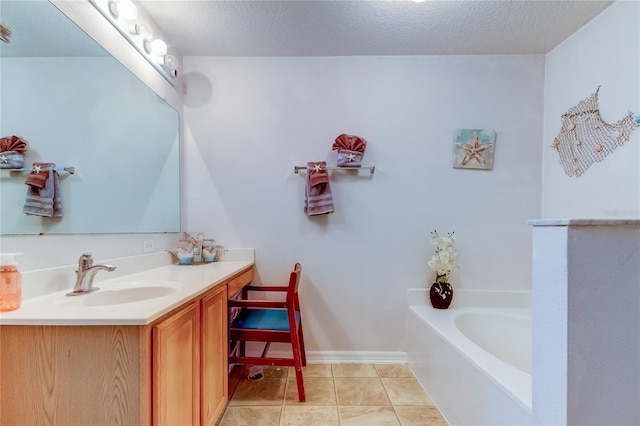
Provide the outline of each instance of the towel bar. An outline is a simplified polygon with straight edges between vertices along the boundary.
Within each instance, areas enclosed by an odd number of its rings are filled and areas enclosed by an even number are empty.
[[[350,168],[346,167],[328,167],[325,169],[330,170],[345,170],[352,171],[357,170],[369,170],[371,175],[375,173],[375,166],[369,166],[367,167],[357,167],[359,168],[354,167]],[[307,166],[294,166],[294,173],[298,174],[300,170],[307,170]]]
[[[53,168],[53,170],[66,172],[70,174],[74,174],[75,172],[75,167],[73,166],[69,166],[65,167],[57,167]],[[34,170],[33,167],[22,167],[24,168],[6,169],[0,169],[3,170],[8,170],[11,172],[30,172]]]

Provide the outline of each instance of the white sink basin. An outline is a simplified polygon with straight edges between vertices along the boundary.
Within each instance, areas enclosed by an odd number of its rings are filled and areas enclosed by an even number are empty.
[[[175,281],[157,281],[132,281],[128,282],[104,283],[102,287],[98,286],[97,289],[89,293],[73,296],[64,296],[64,299],[57,302],[57,304],[69,306],[105,306],[139,302],[171,295],[182,289],[185,285],[181,282]]]

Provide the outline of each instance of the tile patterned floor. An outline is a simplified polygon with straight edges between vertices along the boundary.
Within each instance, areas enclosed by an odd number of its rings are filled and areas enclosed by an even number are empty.
[[[229,381],[230,400],[227,408],[220,421],[219,426],[382,426],[391,425],[414,426],[447,425],[441,414],[405,364],[311,364],[303,368],[305,383],[306,403],[299,403],[293,367],[265,367],[263,380],[247,381],[245,368],[232,371]]]

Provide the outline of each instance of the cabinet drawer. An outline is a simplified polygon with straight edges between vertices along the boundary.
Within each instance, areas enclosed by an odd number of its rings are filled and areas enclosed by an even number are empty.
[[[240,275],[234,278],[228,282],[227,289],[227,297],[230,298],[239,292],[242,288],[250,283],[253,279],[254,274],[253,267]]]

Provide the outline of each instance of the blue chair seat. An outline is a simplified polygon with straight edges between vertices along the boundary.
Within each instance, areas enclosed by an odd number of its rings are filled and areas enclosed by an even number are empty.
[[[287,314],[287,309],[242,309],[242,310],[233,321],[230,328],[251,329],[275,330],[282,331],[289,331],[289,326]],[[295,311],[296,323],[299,323],[300,313]]]
[[[229,364],[238,364],[260,366],[289,366],[294,368],[299,400],[305,402],[304,382],[302,369],[306,364],[306,358],[298,289],[302,268],[300,263],[296,263],[289,277],[288,285],[275,285],[247,286],[243,288],[239,298],[230,299],[227,304],[228,308],[229,330],[228,328],[229,353],[228,360]],[[271,357],[268,353],[272,343],[282,343],[291,345],[291,357],[286,354],[276,354]],[[248,292],[258,292],[283,293],[287,295],[283,302],[281,297],[262,299],[250,299]],[[261,355],[257,354],[255,343],[265,343]],[[247,354],[246,342],[253,342],[251,349]],[[289,324],[290,315],[296,324]]]

